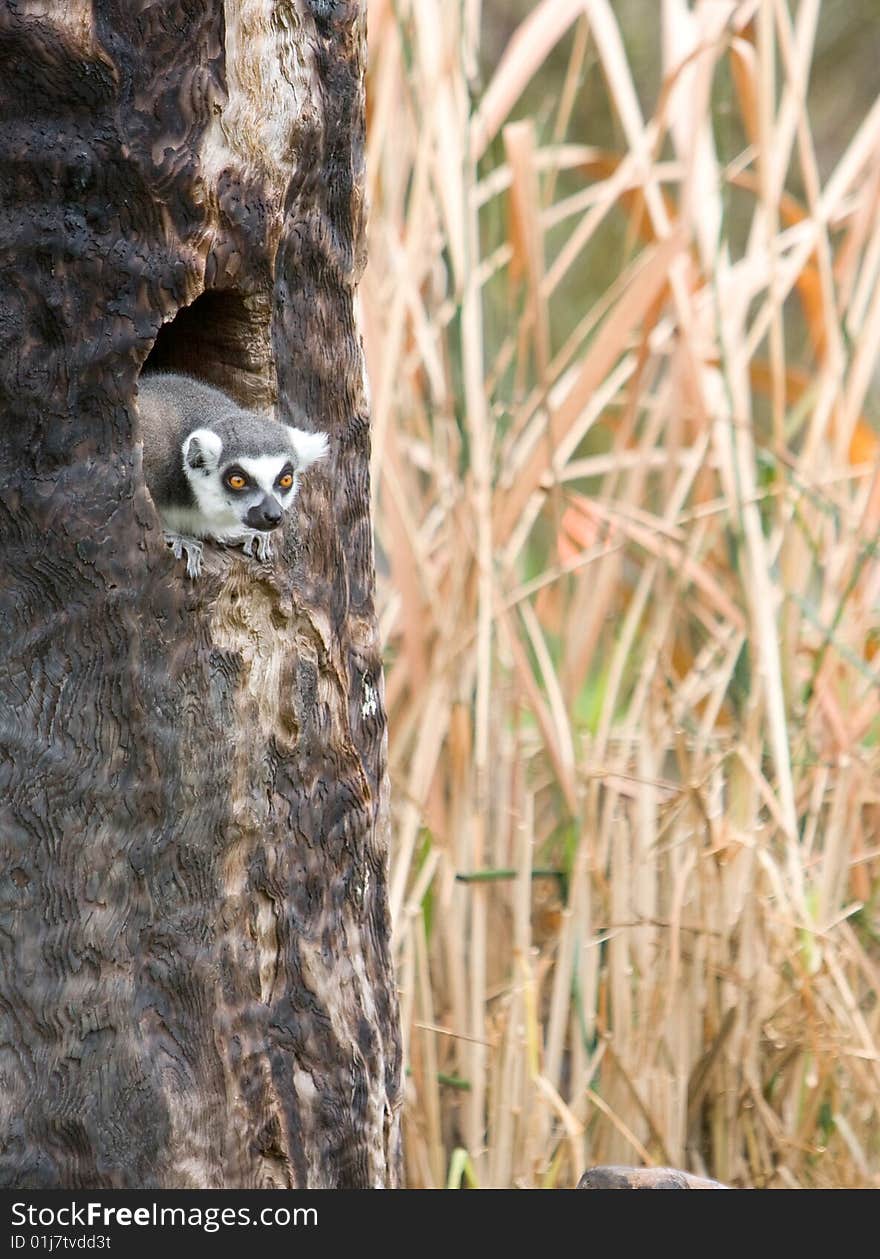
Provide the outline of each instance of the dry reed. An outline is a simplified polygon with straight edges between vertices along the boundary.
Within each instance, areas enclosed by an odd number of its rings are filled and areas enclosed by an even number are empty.
[[[880,104],[865,115],[827,173],[820,170],[806,97],[821,0],[661,0],[658,94],[645,111],[610,0],[538,0],[480,84],[480,0],[370,0],[368,178],[371,207],[370,265],[360,294],[374,415],[374,486],[394,812],[392,896],[408,1070],[406,1158],[410,1186],[570,1186],[590,1163],[672,1164],[737,1185],[880,1186],[877,734],[880,493],[876,439],[868,422],[880,333]],[[592,146],[581,104],[585,82],[602,94],[615,143]],[[522,103],[552,57],[565,61],[537,115]]]

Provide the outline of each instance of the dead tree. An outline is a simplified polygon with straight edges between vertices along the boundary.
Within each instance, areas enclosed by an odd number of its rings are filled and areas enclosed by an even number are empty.
[[[385,718],[376,622],[369,499],[369,420],[354,303],[365,252],[363,192],[365,4],[352,0],[0,0],[0,1186],[26,1188],[395,1186],[399,1173],[400,1040],[388,929]],[[207,546],[203,578],[193,583],[167,549],[142,474],[136,403],[139,372],[160,367],[186,371],[223,388],[244,405],[274,404],[289,423],[296,407],[330,438],[331,455],[307,477],[277,560],[262,565],[231,549]]]

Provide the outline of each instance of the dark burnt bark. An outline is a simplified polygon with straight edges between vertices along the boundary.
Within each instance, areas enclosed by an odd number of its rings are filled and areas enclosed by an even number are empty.
[[[369,502],[369,426],[353,300],[365,253],[362,205],[364,11],[354,0],[71,0],[64,7],[0,0],[0,1186],[9,1187],[269,1187],[396,1185],[399,1166],[400,1047],[387,918],[385,717],[375,616]],[[247,405],[277,399],[282,419],[301,411],[330,438],[331,457],[307,475],[277,562],[260,565],[232,549],[206,546],[206,573],[193,584],[167,550],[141,473],[136,404],[137,377],[144,364],[184,369],[226,389]]]

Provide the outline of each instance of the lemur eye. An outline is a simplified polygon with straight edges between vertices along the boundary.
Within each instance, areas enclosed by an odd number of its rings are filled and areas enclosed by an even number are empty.
[[[280,488],[286,490],[290,489],[293,484],[293,472],[287,471],[282,474],[278,479],[277,484]]]
[[[226,478],[226,483],[229,488],[235,491],[243,490],[248,484],[246,477],[241,472],[230,472]]]

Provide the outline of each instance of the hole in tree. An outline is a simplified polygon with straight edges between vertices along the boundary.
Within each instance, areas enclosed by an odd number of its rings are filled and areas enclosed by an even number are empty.
[[[163,325],[142,370],[142,374],[164,371],[185,373],[221,388],[242,405],[250,408],[271,406],[277,400],[269,330],[271,305],[266,295],[245,296],[235,290],[208,290],[187,306],[180,309],[175,317]]]

